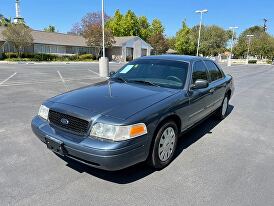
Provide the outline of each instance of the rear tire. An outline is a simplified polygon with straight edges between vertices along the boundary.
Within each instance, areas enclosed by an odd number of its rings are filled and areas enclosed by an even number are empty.
[[[178,136],[178,129],[176,124],[172,121],[168,121],[161,126],[157,133],[153,143],[152,150],[149,157],[148,161],[150,165],[151,166],[156,169],[162,169],[168,165],[170,164],[170,163],[173,159],[177,144]]]
[[[216,115],[217,118],[221,120],[222,120],[226,117],[227,113],[227,111],[229,104],[229,98],[227,94],[226,94],[222,102],[222,103],[221,107],[217,110]]]

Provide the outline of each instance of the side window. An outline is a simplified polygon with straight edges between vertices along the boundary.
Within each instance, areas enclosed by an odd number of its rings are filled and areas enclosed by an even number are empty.
[[[205,61],[205,63],[208,69],[211,79],[211,81],[214,81],[222,78],[223,76],[221,72],[217,66],[216,66],[214,62],[210,61]]]
[[[201,61],[198,61],[194,63],[192,77],[192,82],[194,83],[197,79],[208,80],[207,76],[207,72],[205,64]]]

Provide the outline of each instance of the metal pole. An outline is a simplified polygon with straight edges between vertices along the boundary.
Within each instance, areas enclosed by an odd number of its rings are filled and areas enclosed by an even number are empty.
[[[247,58],[246,64],[248,64],[249,58],[249,54],[250,50],[251,38],[255,35],[247,35],[248,39],[248,45]]]
[[[200,23],[199,28],[198,41],[197,49],[196,56],[199,56],[199,52],[200,42],[201,31],[202,21],[202,12],[200,12]]]
[[[248,44],[247,58],[247,63],[248,65],[249,57],[250,45],[251,41],[251,37],[249,37]]]
[[[233,47],[234,41],[234,28],[232,29],[232,33],[231,46],[231,58],[232,56]]]
[[[105,22],[104,15],[105,17],[104,12],[104,0],[102,0],[102,38],[103,42],[102,40],[103,52],[103,57],[105,57]]]
[[[209,11],[206,9],[202,10],[198,10],[194,12],[199,13],[200,13],[200,18],[199,31],[198,38],[197,49],[196,56],[199,56],[200,40],[201,36],[201,30],[203,17],[203,13],[205,13]]]
[[[235,27],[230,27],[228,28],[232,30],[231,45],[230,51],[231,51],[228,59],[227,66],[231,66],[232,62],[233,51],[234,41],[235,29],[238,29],[238,27],[234,26]]]
[[[103,55],[99,60],[99,73],[101,77],[108,77],[109,75],[109,61],[107,57],[106,58],[105,49],[105,21],[104,16],[105,18],[104,11],[104,0],[102,0],[102,45]]]

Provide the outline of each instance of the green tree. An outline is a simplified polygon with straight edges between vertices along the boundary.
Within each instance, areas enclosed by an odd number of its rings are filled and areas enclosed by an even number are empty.
[[[139,18],[140,33],[139,36],[140,37],[144,40],[147,41],[150,36],[150,25],[147,18],[148,17],[142,16],[140,17]]]
[[[55,26],[51,25],[47,26],[49,27],[44,28],[44,31],[49,32],[56,32],[56,30]]]
[[[138,18],[133,11],[129,10],[128,10],[126,14],[122,17],[121,24],[121,32],[122,36],[140,36],[140,27],[139,23]]]
[[[182,26],[182,28],[176,33],[175,42],[175,47],[176,51],[177,51],[181,54],[189,55],[193,55],[195,52],[195,43],[193,38],[191,29],[187,26],[186,21],[183,21]]]
[[[159,33],[163,34],[165,30],[163,24],[162,26],[162,22],[158,19],[154,19],[151,24],[151,30],[150,28],[151,35],[155,34],[159,34]]]
[[[166,40],[168,40],[169,49],[170,48],[174,50],[176,50],[176,45],[175,47],[176,43],[176,36],[171,36],[173,37],[170,37]]]
[[[33,38],[31,34],[31,29],[24,24],[20,24],[12,24],[8,25],[6,29],[2,32],[3,38],[4,36],[5,41],[9,42],[13,44],[17,52],[19,57],[21,57],[21,54],[24,48],[30,46],[33,42]]]
[[[164,28],[160,20],[156,19],[155,18],[152,22],[150,30],[150,36],[148,39],[148,41],[154,49],[155,54],[161,54],[165,53],[168,49],[169,47],[168,42],[164,34]]]
[[[106,26],[107,28],[111,30],[114,36],[122,36],[123,34],[121,26],[121,23],[123,16],[120,11],[121,10],[116,10],[115,13],[115,15],[107,21]]]
[[[199,53],[205,55],[203,56],[217,55],[220,53],[224,52],[226,49],[227,43],[229,39],[230,35],[231,36],[229,31],[227,31],[220,27],[215,25],[210,25],[212,26],[202,26],[201,31],[200,48]],[[193,37],[195,41],[195,47],[197,47],[197,43],[199,27],[198,25],[192,28],[192,31]]]
[[[247,55],[248,45],[248,40],[247,35],[251,35],[250,34],[254,35],[251,40],[250,51],[250,55],[257,56],[258,58],[262,58],[266,57],[269,58],[273,58],[274,54],[274,38],[267,33],[266,33],[262,27],[258,26],[254,26],[247,29],[240,34],[238,41],[235,47],[234,52],[237,57],[243,57]]]
[[[11,20],[6,18],[1,14],[0,15],[0,26],[9,26],[7,25],[11,24]]]

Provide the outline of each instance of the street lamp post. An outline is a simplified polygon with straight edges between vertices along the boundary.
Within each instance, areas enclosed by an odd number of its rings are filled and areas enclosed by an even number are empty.
[[[102,50],[103,55],[102,56],[99,60],[99,73],[101,77],[108,77],[109,75],[109,61],[107,57],[105,55],[105,22],[104,5],[104,0],[102,0],[102,48],[103,52]]]
[[[232,30],[231,47],[231,50],[230,55],[228,61],[228,66],[231,66],[231,61],[233,54],[234,39],[235,29],[238,29],[238,27],[236,26],[232,27],[229,27],[230,30]]]
[[[251,42],[251,38],[255,36],[253,35],[247,35],[248,39],[248,46],[247,57],[246,64],[248,64],[249,58],[250,46]]]
[[[103,57],[105,57],[105,20],[104,15],[105,17],[104,12],[104,0],[102,0],[102,39],[103,53]]]
[[[198,38],[197,49],[196,56],[200,55],[199,54],[200,41],[201,33],[201,29],[202,23],[203,13],[207,13],[209,11],[206,9],[202,10],[198,10],[194,12],[196,13],[200,13],[200,18],[199,31]]]

